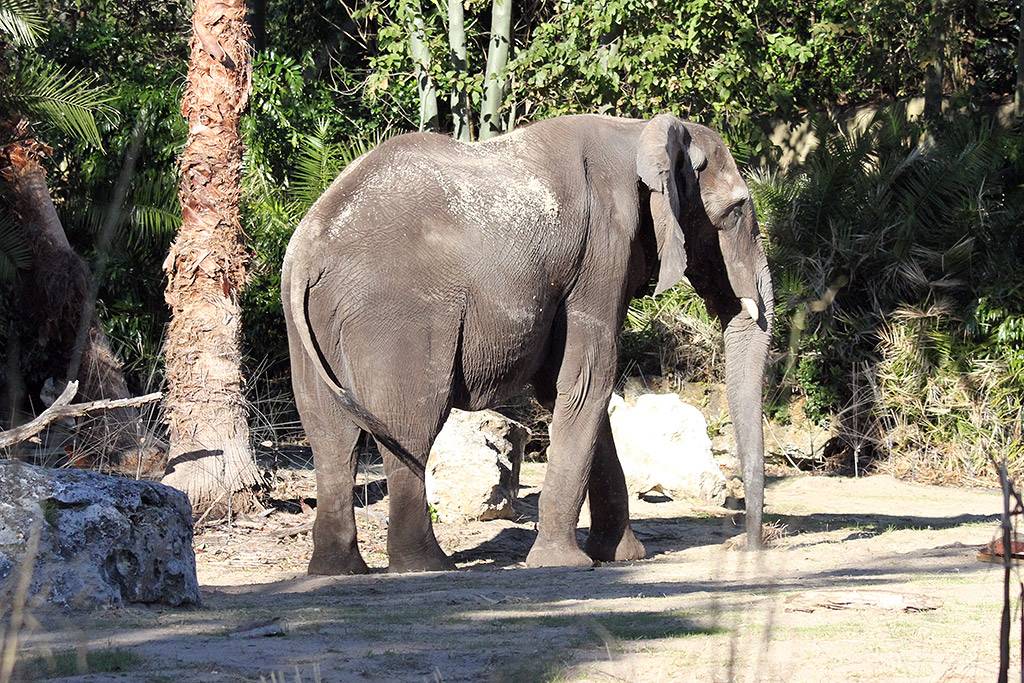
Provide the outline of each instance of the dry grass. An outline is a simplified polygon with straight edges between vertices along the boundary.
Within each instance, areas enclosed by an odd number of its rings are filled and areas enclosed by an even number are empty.
[[[27,544],[23,562],[18,569],[17,578],[11,590],[5,597],[9,599],[10,611],[6,624],[0,624],[0,683],[9,683],[12,679],[19,652],[19,646],[24,629],[39,628],[29,609],[29,592],[41,535],[40,523],[36,523],[32,530]]]

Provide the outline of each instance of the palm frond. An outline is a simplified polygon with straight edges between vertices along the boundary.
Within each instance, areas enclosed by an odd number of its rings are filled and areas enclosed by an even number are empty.
[[[109,104],[114,98],[112,90],[85,72],[49,65],[20,70],[15,76],[17,89],[0,97],[18,109],[26,116],[38,118],[59,128],[68,134],[85,141],[97,147],[102,147],[96,117],[102,117],[112,121],[117,119],[117,111]]]
[[[314,133],[305,135],[301,141],[299,155],[291,174],[292,198],[300,204],[311,206],[337,176],[343,164],[339,156],[339,146],[330,142],[326,122],[321,121]]]
[[[47,28],[44,17],[38,12],[37,4],[31,0],[0,0],[0,34],[6,35],[10,42],[15,45],[30,47],[37,45],[47,33]]]
[[[320,122],[316,131],[303,137],[299,157],[289,176],[291,180],[289,198],[301,208],[300,213],[304,213],[323,193],[345,167],[377,145],[389,135],[385,133],[374,138],[368,137],[354,137],[343,143],[331,142],[326,122]]]
[[[18,271],[26,269],[30,266],[32,257],[30,249],[25,237],[16,223],[7,216],[0,216],[0,283],[12,282]]]
[[[151,244],[157,241],[169,239],[177,230],[181,222],[180,208],[177,197],[177,178],[175,174],[148,172],[139,175],[133,183],[129,197],[129,208],[125,227],[130,230],[128,237],[135,244]]]

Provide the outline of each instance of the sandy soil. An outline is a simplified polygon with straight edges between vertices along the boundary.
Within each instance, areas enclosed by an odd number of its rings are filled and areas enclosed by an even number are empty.
[[[789,533],[761,555],[731,549],[729,540],[739,532],[729,511],[695,507],[680,501],[636,501],[633,526],[650,553],[645,561],[579,570],[526,569],[521,565],[533,537],[541,465],[526,465],[521,520],[438,526],[439,541],[458,560],[459,572],[312,579],[302,574],[312,547],[307,533],[281,536],[313,519],[299,501],[312,496],[312,474],[299,470],[281,472],[278,489],[293,502],[270,515],[204,531],[195,541],[204,606],[185,610],[133,608],[75,617],[39,613],[40,627],[28,635],[24,659],[71,648],[123,653],[121,671],[70,677],[65,680],[216,681],[254,680],[393,681],[647,681],[877,681],[994,680],[998,660],[997,639],[1001,599],[1001,568],[976,560],[976,550],[997,532],[1000,501],[996,493],[913,485],[880,475],[856,480],[796,475],[772,480],[767,494],[769,516]],[[357,510],[364,556],[373,567],[385,566],[386,500],[371,471],[364,493],[367,506]]]

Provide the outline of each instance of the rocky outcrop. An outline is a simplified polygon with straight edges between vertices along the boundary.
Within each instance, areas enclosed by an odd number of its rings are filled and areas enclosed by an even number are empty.
[[[30,596],[59,605],[80,608],[122,605],[128,603],[160,603],[175,606],[200,602],[192,543],[192,511],[184,493],[158,483],[107,476],[81,470],[40,468],[12,460],[0,460],[0,604],[9,604],[20,572],[31,566]],[[39,541],[33,558],[31,548],[35,535]]]
[[[440,521],[483,520],[513,517],[513,502],[518,494],[520,469],[525,445],[530,433],[524,426],[493,411],[467,412],[453,409],[450,417],[435,441],[428,459],[426,478],[426,495],[434,514]]]
[[[684,496],[717,505],[725,504],[728,493],[725,477],[713,457],[705,419],[698,409],[682,401],[675,393],[661,394],[642,394],[629,402],[614,394],[609,404],[609,415],[617,452],[625,474],[629,491],[638,496],[653,492],[675,497]]]

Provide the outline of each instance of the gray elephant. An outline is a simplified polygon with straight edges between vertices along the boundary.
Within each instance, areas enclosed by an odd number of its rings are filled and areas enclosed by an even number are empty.
[[[617,342],[628,303],[657,274],[657,293],[687,277],[724,328],[728,398],[746,486],[748,545],[759,546],[763,496],[762,381],[773,307],[770,277],[749,192],[723,141],[711,129],[662,114],[649,121],[583,115],[541,121],[484,143],[468,144],[435,134],[407,134],[388,140],[350,165],[313,206],[292,237],[283,265],[282,294],[289,335],[293,386],[301,418],[314,453],[318,496],[310,574],[338,574],[368,571],[357,546],[352,497],[359,434],[372,434],[383,454],[390,498],[387,550],[390,571],[443,570],[454,566],[436,542],[425,497],[424,467],[431,445],[453,407],[469,410],[487,409],[532,384],[539,400],[553,410],[549,459],[539,505],[539,532],[526,560],[530,566],[579,566],[644,557],[644,549],[630,529],[627,490],[610,431],[607,408],[616,378]],[[576,542],[576,528],[582,503],[589,493],[592,523],[584,550]]]

